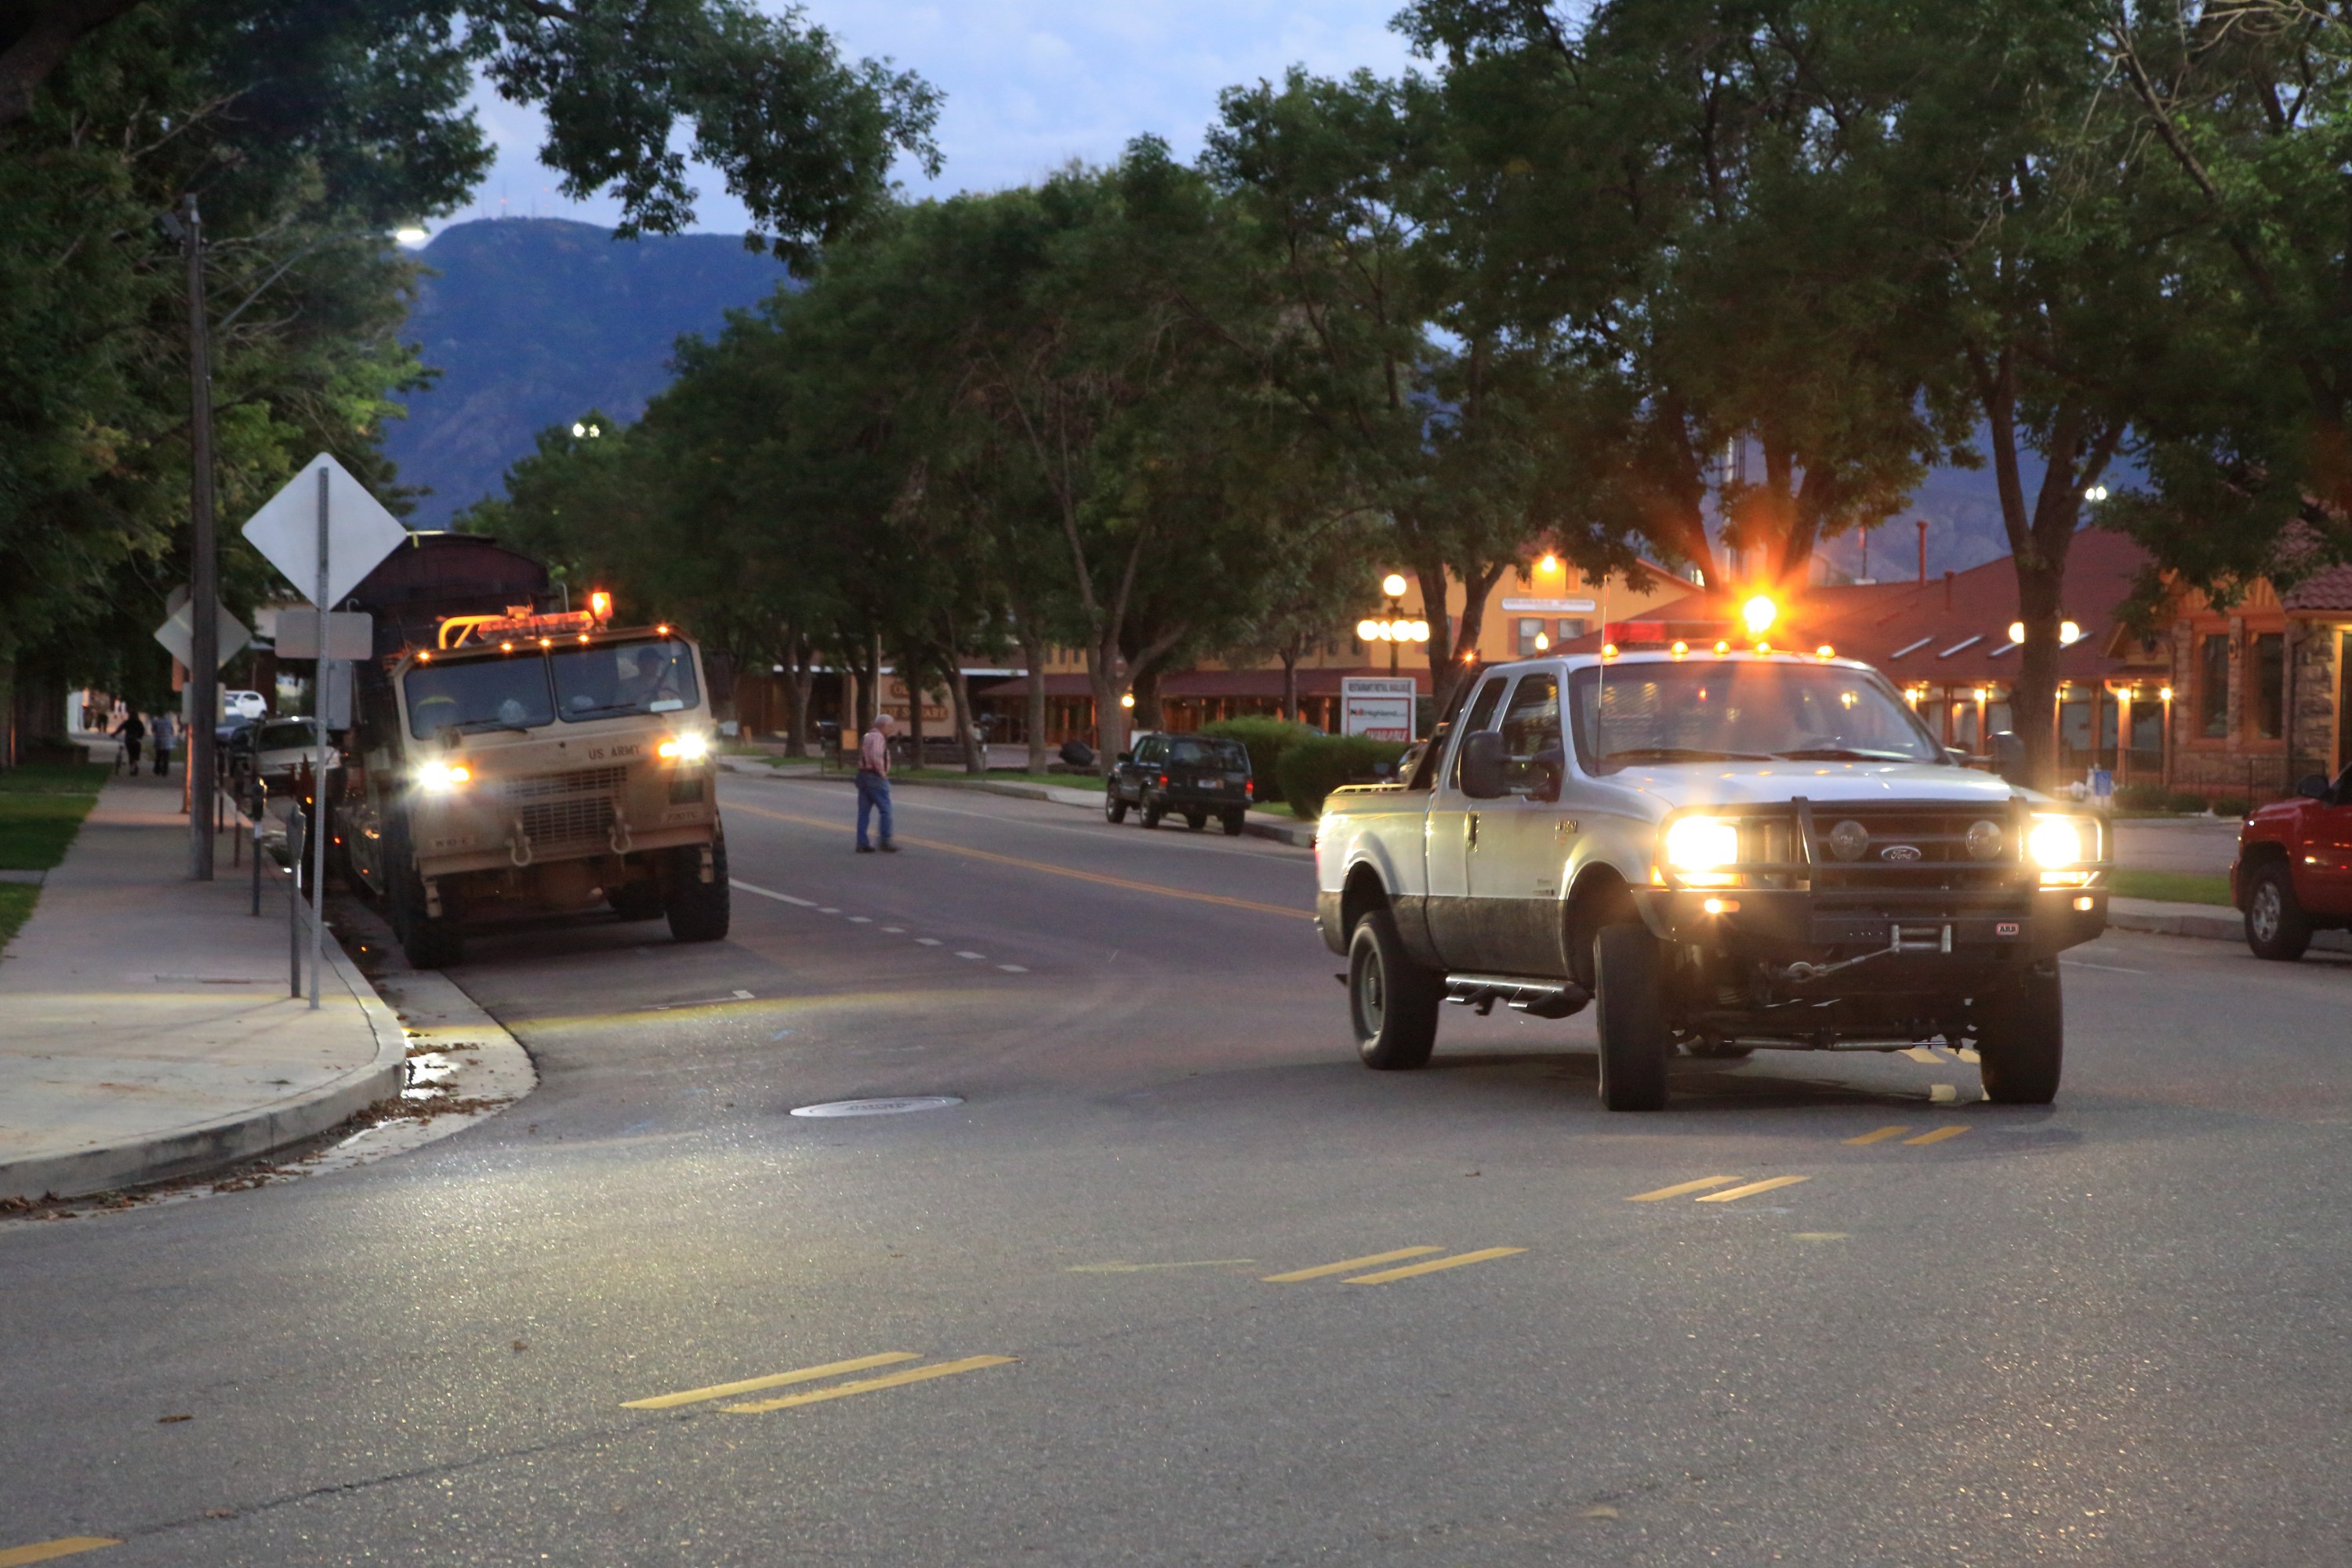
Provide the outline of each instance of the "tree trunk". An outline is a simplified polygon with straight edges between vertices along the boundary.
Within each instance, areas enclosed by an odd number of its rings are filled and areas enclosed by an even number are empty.
[[[898,679],[908,694],[908,717],[907,730],[914,758],[914,766],[922,766],[926,752],[923,709],[927,706],[922,667],[903,655],[898,662]]]
[[[1135,697],[1133,722],[1138,733],[1164,728],[1160,694],[1161,672],[1155,665],[1147,665],[1131,672],[1130,688]]]
[[[787,754],[796,758],[807,755],[814,679],[814,649],[807,637],[794,632],[789,645],[790,677],[793,693]]]
[[[1048,764],[1049,757],[1046,731],[1048,718],[1045,643],[1036,635],[1026,630],[1029,622],[1024,621],[1020,644],[1025,667],[1026,700],[1027,772],[1042,775]]]
[[[1125,710],[1120,707],[1120,659],[1115,641],[1107,637],[1102,643],[1088,648],[1088,678],[1095,708],[1095,734],[1099,763],[1107,768],[1126,745],[1128,728]]]
[[[973,776],[984,776],[988,767],[986,755],[978,737],[971,708],[971,700],[967,679],[959,662],[950,662],[947,667],[947,682],[951,708],[951,715],[966,772]]]
[[[1281,718],[1291,722],[1299,722],[1299,701],[1297,666],[1301,654],[1301,637],[1295,637],[1278,651],[1283,666],[1283,681],[1281,703]]]

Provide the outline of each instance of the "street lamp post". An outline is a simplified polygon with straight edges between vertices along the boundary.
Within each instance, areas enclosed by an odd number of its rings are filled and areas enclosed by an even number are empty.
[[[1357,637],[1363,642],[1385,641],[1390,644],[1390,673],[1393,676],[1399,673],[1400,646],[1407,642],[1426,643],[1430,633],[1426,619],[1406,619],[1402,613],[1402,597],[1408,585],[1402,574],[1391,573],[1381,584],[1388,598],[1384,618],[1367,618],[1357,623]]]

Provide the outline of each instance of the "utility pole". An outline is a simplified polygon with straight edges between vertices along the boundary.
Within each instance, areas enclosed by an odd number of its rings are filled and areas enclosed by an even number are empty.
[[[207,311],[204,276],[204,247],[197,197],[192,193],[184,197],[184,247],[187,259],[191,376],[192,522],[193,543],[187,753],[191,879],[213,880],[215,866],[215,721],[219,658],[212,410],[210,402]]]

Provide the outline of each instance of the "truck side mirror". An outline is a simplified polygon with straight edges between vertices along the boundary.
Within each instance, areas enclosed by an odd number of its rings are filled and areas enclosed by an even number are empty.
[[[1461,787],[1465,795],[1475,799],[1496,799],[1508,793],[1506,776],[1507,756],[1502,737],[1498,731],[1486,731],[1468,735],[1462,743],[1460,768]]]
[[[2323,773],[2312,773],[2302,778],[2297,784],[2296,792],[2298,796],[2326,803],[2332,799],[2332,791],[2329,780]]]
[[[2024,743],[2014,731],[1995,731],[1990,738],[1990,748],[1994,772],[2005,781],[2014,784],[2023,784],[2026,781],[2026,760]]]

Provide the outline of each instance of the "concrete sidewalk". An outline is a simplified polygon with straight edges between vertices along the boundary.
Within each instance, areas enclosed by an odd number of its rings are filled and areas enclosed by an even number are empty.
[[[36,912],[0,961],[0,1198],[66,1197],[171,1177],[250,1156],[323,1131],[401,1087],[404,1045],[402,1026],[330,936],[320,1012],[289,996],[289,923],[282,877],[266,876],[261,917],[249,915],[249,870],[230,870],[228,838],[219,841],[219,880],[205,885],[186,879],[187,836],[177,780],[144,775],[110,781],[60,866],[48,873]]]

